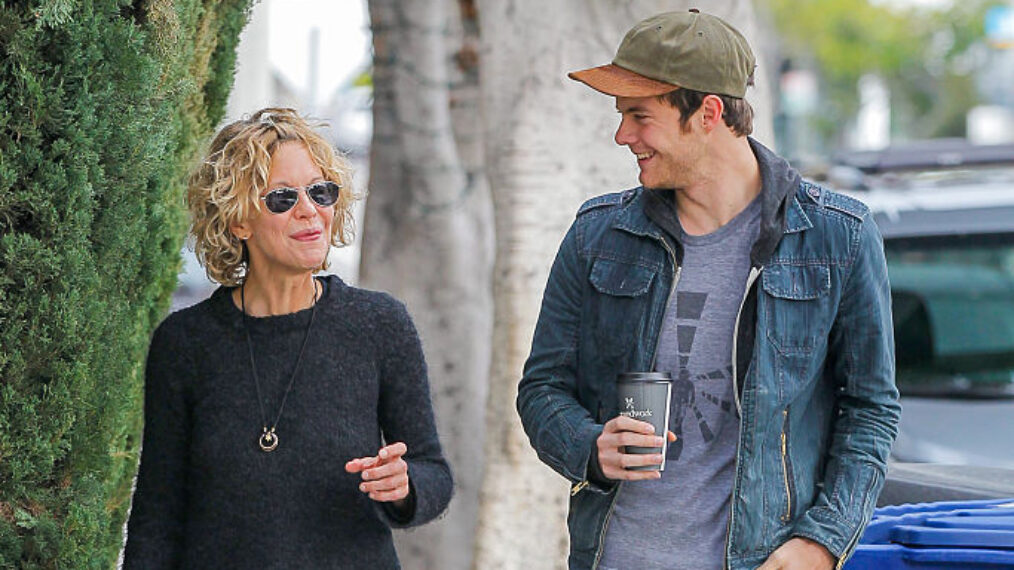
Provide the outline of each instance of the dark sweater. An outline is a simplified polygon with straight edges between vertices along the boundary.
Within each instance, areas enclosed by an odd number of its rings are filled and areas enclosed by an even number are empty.
[[[421,344],[405,307],[388,295],[349,287],[335,276],[322,278],[323,289],[302,363],[277,427],[278,449],[267,454],[257,446],[262,424],[243,328],[242,313],[232,302],[229,288],[221,287],[207,301],[170,315],[156,330],[149,351],[146,372],[143,452],[129,524],[124,569],[221,568],[399,568],[389,527],[415,526],[433,519],[447,507],[453,482],[437,438]],[[268,424],[275,419],[310,317],[310,309],[287,315],[248,319]],[[347,473],[343,465],[352,458],[375,455],[384,442],[405,441],[412,493],[410,512],[402,516],[358,491],[361,475]]]

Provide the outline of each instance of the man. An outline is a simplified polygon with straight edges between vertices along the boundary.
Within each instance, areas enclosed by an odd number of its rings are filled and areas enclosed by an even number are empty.
[[[890,294],[881,238],[864,204],[806,182],[785,161],[747,136],[752,130],[752,110],[744,97],[756,63],[744,37],[721,19],[693,11],[662,14],[639,23],[625,37],[612,64],[573,73],[569,76],[613,97],[622,119],[614,139],[636,155],[642,187],[586,201],[563,241],[549,277],[531,351],[520,385],[517,405],[529,439],[543,461],[573,482],[569,519],[571,569],[686,568],[831,568],[842,565],[857,544],[881,489],[900,411],[895,384]],[[667,456],[624,454],[624,445],[661,447],[663,434],[654,434],[650,425],[618,414],[615,382],[620,372],[668,371],[674,380]],[[626,470],[665,461],[664,471]]]

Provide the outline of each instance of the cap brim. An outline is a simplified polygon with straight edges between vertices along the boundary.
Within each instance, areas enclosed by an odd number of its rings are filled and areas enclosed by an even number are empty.
[[[608,95],[626,97],[644,97],[661,95],[676,90],[680,86],[651,79],[613,64],[609,64],[601,66],[568,73],[569,78],[579,81],[600,92]]]

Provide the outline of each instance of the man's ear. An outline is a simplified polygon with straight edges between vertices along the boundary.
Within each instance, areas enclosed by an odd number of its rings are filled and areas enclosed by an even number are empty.
[[[722,124],[722,116],[724,112],[724,104],[721,98],[713,94],[708,94],[703,100],[699,112],[701,116],[702,125],[707,132],[711,131],[715,128]]]

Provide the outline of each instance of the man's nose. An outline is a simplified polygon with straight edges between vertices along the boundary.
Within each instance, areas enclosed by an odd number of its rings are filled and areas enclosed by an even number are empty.
[[[631,131],[628,127],[628,122],[626,117],[621,119],[621,120],[614,137],[615,143],[621,146],[632,144],[633,138]]]

